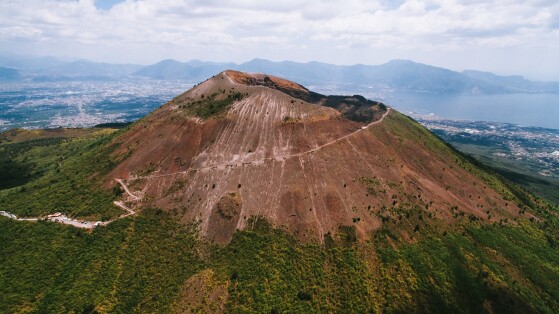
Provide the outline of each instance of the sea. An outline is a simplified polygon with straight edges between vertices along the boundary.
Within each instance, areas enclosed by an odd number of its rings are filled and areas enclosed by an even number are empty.
[[[415,116],[439,118],[451,120],[464,120],[509,123],[524,127],[537,127],[555,129],[559,129],[559,94],[510,94],[488,95],[446,94],[441,94],[414,92],[393,92],[385,94],[383,101],[387,104],[400,111]]]

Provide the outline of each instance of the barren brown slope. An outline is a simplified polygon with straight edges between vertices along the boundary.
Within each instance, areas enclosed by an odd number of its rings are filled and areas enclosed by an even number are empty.
[[[268,76],[226,71],[200,84],[174,99],[134,125],[111,144],[120,146],[115,153],[130,156],[106,177],[107,185],[114,184],[114,178],[121,178],[134,193],[142,198],[142,205],[159,207],[172,213],[185,223],[200,222],[201,234],[217,242],[227,242],[236,229],[244,229],[251,217],[260,216],[296,235],[300,239],[312,239],[322,241],[327,233],[336,234],[341,226],[354,225],[360,238],[381,226],[384,219],[396,218],[400,209],[417,209],[443,222],[452,222],[464,215],[493,221],[517,215],[519,207],[504,198],[511,198],[480,178],[479,171],[430,133],[408,118],[377,103],[365,103],[357,96],[334,99],[310,92],[298,84]],[[404,228],[399,232],[408,233],[410,228]]]

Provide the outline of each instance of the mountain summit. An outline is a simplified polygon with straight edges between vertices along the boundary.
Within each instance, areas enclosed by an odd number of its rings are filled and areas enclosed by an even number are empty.
[[[502,195],[476,175],[475,168],[417,123],[380,103],[368,100],[360,96],[325,96],[311,91],[296,83],[273,76],[225,70],[172,100],[136,124],[112,142],[119,147],[114,154],[130,156],[108,175],[107,182],[113,182],[114,178],[122,179],[132,193],[148,203],[172,213],[185,223],[200,222],[201,234],[217,242],[228,242],[236,230],[245,228],[252,217],[263,217],[275,225],[286,229],[300,239],[323,241],[326,235],[336,235],[342,226],[354,226],[358,238],[364,238],[370,231],[380,228],[388,218],[403,219],[396,208],[414,208],[447,222],[452,222],[458,213],[470,215],[474,219],[496,219],[508,217],[519,211],[516,205],[509,204]],[[412,239],[413,230],[403,225],[400,232]]]
[[[246,313],[558,313],[559,209],[493,174],[450,147],[413,120],[384,105],[358,96],[327,96],[315,93],[296,83],[271,75],[225,71],[199,84],[130,126],[119,130],[101,129],[12,130],[0,134],[0,158],[7,179],[0,188],[0,298],[0,312],[143,313]]]

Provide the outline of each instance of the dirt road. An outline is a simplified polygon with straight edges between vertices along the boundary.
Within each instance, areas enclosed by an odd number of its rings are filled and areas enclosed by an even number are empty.
[[[266,161],[273,160],[285,160],[291,158],[300,157],[304,155],[313,153],[327,147],[337,143],[352,136],[369,128],[374,125],[381,123],[391,110],[391,108],[387,108],[387,110],[380,119],[370,123],[367,125],[362,127],[355,131],[317,147],[295,154],[281,155],[250,161],[206,166],[198,168],[190,168],[188,170],[158,175],[144,176],[132,176],[126,180],[151,179],[182,174],[186,174],[192,172],[214,169],[222,167],[224,168],[249,165],[254,164],[261,164]],[[123,187],[127,193],[133,197],[137,197],[131,194],[123,183],[121,179],[116,179]]]
[[[93,221],[74,219],[66,216],[59,213],[48,215],[44,217],[38,217],[18,218],[16,215],[6,211],[0,211],[0,215],[18,221],[28,221],[35,222],[41,220],[45,220],[85,229],[92,229],[98,226],[105,226],[119,219],[125,218],[136,214],[137,212],[125,205],[123,201],[114,201],[114,205],[126,211],[126,213],[119,216],[119,217],[106,221]],[[131,202],[141,201],[141,198],[131,193],[128,188],[121,179],[114,179],[120,184],[131,199]]]

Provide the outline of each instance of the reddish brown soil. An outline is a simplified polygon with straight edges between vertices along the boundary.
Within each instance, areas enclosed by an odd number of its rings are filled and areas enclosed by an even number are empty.
[[[468,215],[487,219],[489,209],[494,220],[515,215],[519,209],[505,201],[502,196],[461,165],[453,152],[443,145],[432,147],[438,140],[428,133],[422,133],[411,120],[392,110],[382,122],[348,136],[366,125],[345,119],[336,110],[295,99],[279,91],[262,86],[250,86],[242,84],[249,75],[228,70],[200,84],[157,110],[115,140],[120,147],[115,154],[131,155],[106,177],[108,186],[117,178],[124,178],[136,195],[142,195],[144,202],[175,214],[184,224],[199,220],[202,234],[217,242],[227,242],[235,230],[245,228],[251,216],[263,216],[275,225],[285,228],[300,239],[313,239],[321,241],[327,232],[335,234],[340,225],[354,225],[360,239],[382,225],[380,215],[388,208],[418,206],[445,222],[454,222],[452,207]],[[178,107],[183,103],[214,93],[226,93],[230,90],[248,95],[233,104],[226,114],[205,120],[187,115]],[[300,85],[281,81],[285,86]],[[332,145],[312,150],[334,141]]]
[[[235,82],[235,83],[245,85],[256,85],[257,82],[262,81],[266,78],[282,89],[289,89],[299,91],[308,92],[308,90],[302,86],[294,82],[277,77],[265,74],[257,73],[246,73],[232,70],[228,70],[223,73]]]

